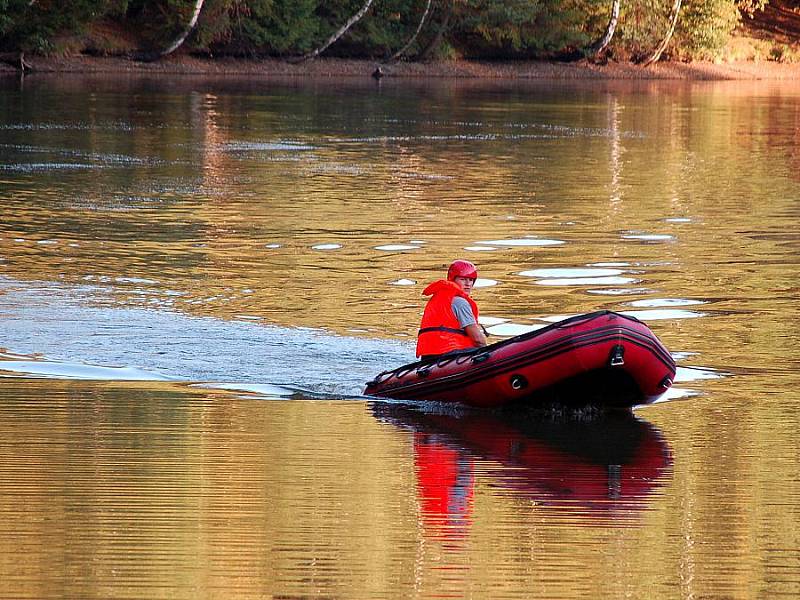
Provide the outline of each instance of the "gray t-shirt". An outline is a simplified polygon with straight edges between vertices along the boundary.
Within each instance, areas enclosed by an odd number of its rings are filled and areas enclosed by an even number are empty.
[[[471,308],[470,304],[467,299],[456,295],[451,302],[451,309],[458,320],[461,327],[464,328],[469,325],[475,325],[476,321]]]

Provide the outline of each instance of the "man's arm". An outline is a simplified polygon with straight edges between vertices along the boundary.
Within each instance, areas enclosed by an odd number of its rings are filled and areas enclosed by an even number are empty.
[[[472,324],[468,325],[464,328],[468,335],[478,347],[482,347],[487,345],[487,341],[485,336],[479,324]]]

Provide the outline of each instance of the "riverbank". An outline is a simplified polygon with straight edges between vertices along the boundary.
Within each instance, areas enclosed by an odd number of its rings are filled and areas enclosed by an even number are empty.
[[[800,65],[765,61],[750,61],[719,63],[702,62],[682,63],[664,62],[645,68],[634,64],[610,62],[602,65],[581,61],[568,63],[547,61],[489,62],[457,60],[420,63],[414,62],[401,62],[380,66],[385,77],[416,78],[557,79],[613,79],[742,80],[800,80]],[[168,57],[156,62],[139,62],[124,58],[79,56],[54,58],[26,57],[32,73],[140,73],[182,75],[245,75],[267,77],[369,77],[379,64],[375,61],[322,58],[297,64],[277,59],[207,59],[180,55]],[[0,73],[11,74],[18,72],[10,64],[0,63]]]

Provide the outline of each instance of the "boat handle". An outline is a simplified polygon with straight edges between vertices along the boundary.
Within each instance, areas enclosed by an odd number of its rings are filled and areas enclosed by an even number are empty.
[[[486,352],[482,352],[477,354],[472,357],[472,361],[475,363],[480,363],[485,361],[490,357],[490,353]]]
[[[612,349],[610,354],[609,361],[610,366],[615,367],[624,365],[624,346],[620,345],[615,345]]]

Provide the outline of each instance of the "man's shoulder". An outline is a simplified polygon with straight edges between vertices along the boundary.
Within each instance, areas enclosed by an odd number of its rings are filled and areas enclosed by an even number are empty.
[[[465,308],[471,311],[471,307],[468,300],[462,296],[455,296],[452,298],[451,305],[454,307]]]
[[[471,325],[475,323],[475,318],[469,301],[465,297],[456,296],[451,302],[451,310],[458,320],[461,326]]]

